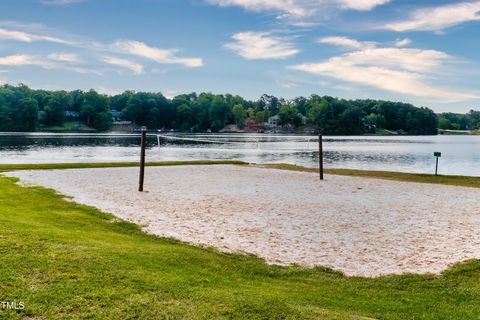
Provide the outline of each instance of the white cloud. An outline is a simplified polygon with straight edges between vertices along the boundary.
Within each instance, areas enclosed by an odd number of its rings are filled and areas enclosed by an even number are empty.
[[[413,42],[408,38],[404,38],[406,39],[397,39],[394,44],[397,47],[404,47],[409,45]]]
[[[480,95],[472,93],[458,91],[429,84],[426,79],[432,80],[435,74],[442,65],[451,58],[446,53],[434,50],[426,50],[410,48],[396,48],[362,47],[356,48],[352,47],[353,51],[316,63],[305,63],[289,67],[292,69],[322,76],[326,76],[361,85],[365,85],[399,94],[455,101],[471,99],[479,99]]]
[[[365,11],[366,10],[371,10],[377,6],[390,2],[390,0],[206,0],[212,4],[222,6],[238,6],[247,10],[272,12],[277,14],[279,18],[286,19],[295,24],[302,23],[301,21],[309,18],[314,19],[323,13],[323,17],[325,14],[325,10],[330,9],[357,10]]]
[[[33,56],[25,55],[9,55],[11,56],[0,57],[0,65],[9,66],[30,65],[37,64],[34,57]]]
[[[340,36],[333,36],[329,37],[317,38],[317,43],[324,44],[328,44],[337,46],[341,47],[350,51],[354,49],[358,49],[377,48],[379,44],[378,42],[370,41],[361,41],[354,39],[346,37]],[[394,47],[403,47],[407,46],[413,42],[408,38],[398,39],[393,42]]]
[[[60,33],[40,24],[27,24],[14,21],[0,21],[0,40],[3,39],[25,42],[45,41],[59,44],[88,51],[90,53],[107,53],[110,55],[119,53],[149,59],[161,64],[176,64],[191,68],[194,68],[203,66],[203,59],[195,57],[183,57],[179,56],[180,49],[165,49],[152,47],[145,43],[133,40],[119,40],[110,44],[98,42],[94,40],[74,35],[64,35],[60,37],[50,35]],[[51,60],[64,63],[77,63],[81,62],[75,54],[53,53],[47,57]],[[135,73],[139,73],[138,62],[131,61],[128,65]],[[74,40],[66,40],[67,38]]]
[[[50,58],[46,57],[27,55],[18,54],[8,56],[0,57],[0,65],[12,67],[27,66],[36,66],[47,70],[58,69],[70,71],[82,74],[86,74],[90,73],[99,75],[103,74],[100,71],[96,70],[82,68],[65,64],[58,61],[52,60]]]
[[[231,50],[237,54],[248,60],[263,59],[284,59],[296,55],[299,51],[294,45],[284,38],[273,36],[271,34],[263,32],[241,32],[236,34],[232,37],[235,42],[225,44],[226,48]]]
[[[80,62],[80,60],[76,54],[72,53],[53,53],[49,55],[48,56],[49,59],[54,61],[72,63],[76,63]]]
[[[309,15],[305,5],[300,4],[299,1],[289,0],[209,0],[210,3],[215,4],[222,6],[239,6],[244,8],[248,10],[261,11],[275,11],[293,17],[304,17]]]
[[[465,2],[455,3],[437,7],[419,9],[411,14],[410,18],[406,20],[387,24],[382,28],[399,32],[412,31],[441,31],[447,28],[451,27],[470,21],[476,21],[480,20],[480,1],[475,1],[473,2]]]
[[[342,56],[342,60],[353,65],[372,65],[383,66],[391,68],[397,68],[417,72],[430,70],[439,65],[444,61],[450,57],[441,51],[404,48],[368,48],[365,49],[349,53]]]
[[[110,56],[105,56],[101,58],[101,62],[102,61],[108,64],[119,66],[123,68],[127,69],[133,72],[134,74],[139,75],[144,73],[144,69],[142,65],[133,61]]]
[[[348,49],[359,49],[364,48],[375,47],[377,43],[373,42],[363,42],[353,39],[345,37],[339,36],[335,36],[331,37],[328,37],[320,38],[316,41],[319,43],[330,44],[338,46],[347,48]]]
[[[124,92],[125,90],[110,88],[99,86],[101,87],[96,87],[95,90],[99,93],[105,95],[112,96],[120,94]]]
[[[11,30],[3,28],[0,28],[0,39],[5,40],[13,40],[22,42],[26,42],[43,41],[56,43],[63,44],[72,44],[69,41],[55,37],[47,35],[39,35],[25,32],[21,31]]]
[[[171,100],[172,99],[176,96],[180,94],[182,91],[183,90],[168,88],[161,88],[161,90],[160,90],[162,93],[166,98]]]
[[[158,63],[165,64],[177,64],[185,66],[185,67],[194,68],[203,66],[203,62],[201,58],[185,58],[177,56],[179,49],[166,49],[151,47],[146,44],[142,42],[131,40],[120,40],[115,42],[112,46],[113,49],[124,53],[141,57],[152,60]]]
[[[365,11],[371,10],[377,6],[379,6],[387,3],[391,1],[389,0],[340,0],[338,1],[344,9],[349,9]]]

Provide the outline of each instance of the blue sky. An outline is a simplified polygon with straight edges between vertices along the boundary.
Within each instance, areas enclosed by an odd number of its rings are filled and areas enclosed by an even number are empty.
[[[181,93],[195,92],[232,93],[254,100],[266,93],[289,99],[312,94],[337,96],[343,98],[370,98],[409,102],[419,106],[427,106],[437,111],[465,112],[473,108],[480,109],[480,1],[313,0],[1,0],[0,5],[0,83],[24,83],[34,88],[53,89],[95,89],[110,95],[128,90],[161,92],[168,97]]]

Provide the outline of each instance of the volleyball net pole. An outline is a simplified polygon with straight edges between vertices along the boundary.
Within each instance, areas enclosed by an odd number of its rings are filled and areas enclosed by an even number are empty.
[[[319,170],[320,180],[324,180],[324,174],[323,155],[323,136],[321,132],[319,135]]]
[[[139,187],[138,191],[143,193],[144,185],[145,165],[145,159],[146,139],[146,135],[147,129],[145,126],[141,128],[141,144],[140,165],[139,183]]]

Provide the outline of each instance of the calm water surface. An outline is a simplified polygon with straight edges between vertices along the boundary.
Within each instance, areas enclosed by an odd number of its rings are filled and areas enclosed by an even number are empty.
[[[326,137],[324,146],[326,167],[387,170],[396,171],[430,173],[434,171],[434,161],[433,152],[441,151],[440,170],[441,174],[451,174],[480,176],[480,136],[420,136],[374,137],[358,136],[360,137]],[[158,136],[152,133],[148,139],[147,161],[210,159],[234,159],[258,163],[287,163],[315,167],[318,162],[318,141],[316,137],[302,136],[235,134],[175,134]],[[137,161],[139,157],[139,134],[0,134],[0,163],[52,163],[77,162]]]

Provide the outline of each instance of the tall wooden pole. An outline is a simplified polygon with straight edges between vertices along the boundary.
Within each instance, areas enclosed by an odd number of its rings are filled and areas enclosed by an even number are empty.
[[[146,131],[147,131],[146,127],[142,127],[141,132],[141,146],[140,165],[139,186],[138,192],[143,192],[144,184],[145,163],[145,159],[146,139]]]
[[[320,180],[324,180],[324,176],[323,159],[323,138],[322,134],[319,134],[319,168]]]

